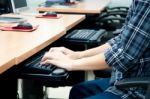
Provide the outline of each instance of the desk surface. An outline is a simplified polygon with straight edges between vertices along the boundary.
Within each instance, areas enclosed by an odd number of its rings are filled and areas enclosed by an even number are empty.
[[[55,6],[55,5],[51,7],[40,7],[36,9],[39,11],[50,11],[61,12],[76,13],[82,13],[89,14],[87,13],[98,14],[102,12],[100,11],[104,11],[103,10],[110,2],[110,0],[83,0],[79,2],[77,2],[77,4],[69,6],[61,6],[59,5]]]
[[[15,59],[14,58],[9,56],[4,56],[6,57],[0,57],[0,74],[5,71],[9,69],[9,68],[15,64]]]
[[[55,41],[65,34],[67,30],[73,27],[82,20],[84,20],[85,16],[81,15],[63,15],[62,18],[58,19],[51,19],[35,18],[35,16],[10,15],[13,16],[20,16],[26,18],[31,24],[35,25],[39,25],[38,29],[32,32],[22,32],[4,31],[0,31],[0,43],[1,47],[0,52],[1,57],[0,58],[0,74],[9,68],[20,63],[31,56]],[[71,21],[71,18],[74,18],[74,21]]]

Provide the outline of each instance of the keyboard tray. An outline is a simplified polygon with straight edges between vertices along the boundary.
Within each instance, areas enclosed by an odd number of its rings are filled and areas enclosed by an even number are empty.
[[[65,41],[72,42],[80,43],[93,44],[99,44],[103,38],[106,34],[107,32],[103,29],[98,30],[84,29],[76,29],[66,35],[65,36],[63,40]]]
[[[19,71],[18,75],[20,77],[18,78],[32,79],[43,80],[52,81],[56,82],[54,81],[62,81],[66,80],[69,76],[68,70],[67,72],[65,69],[59,68],[55,66],[50,64],[48,65],[49,64],[42,66],[44,65],[40,65],[40,61],[43,56],[45,52],[46,51],[42,51],[40,52],[28,59],[22,63],[20,64],[18,72]]]
[[[44,81],[57,82],[66,81],[69,76],[69,75],[70,74],[66,73],[63,75],[55,76],[57,75],[47,74],[40,74],[36,73],[38,74],[34,73],[20,73],[19,76],[19,78],[26,79],[34,79]]]

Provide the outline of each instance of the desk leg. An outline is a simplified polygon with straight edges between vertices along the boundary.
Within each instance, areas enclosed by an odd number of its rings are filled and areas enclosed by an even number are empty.
[[[85,81],[90,80],[94,80],[95,78],[95,74],[94,76],[93,71],[85,71]]]
[[[1,98],[4,97],[4,99],[17,99],[18,94],[17,93],[17,78],[16,77],[12,77],[11,74],[8,73],[4,74],[6,73],[0,75],[0,96]]]
[[[36,83],[36,81],[25,79],[23,79],[22,84],[22,89],[23,99],[43,99],[44,95],[43,90],[43,86]]]

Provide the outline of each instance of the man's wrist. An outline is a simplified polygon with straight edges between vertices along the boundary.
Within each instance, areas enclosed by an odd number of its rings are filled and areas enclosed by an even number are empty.
[[[76,67],[77,63],[76,65],[77,61],[76,60],[72,60],[72,61],[69,65],[67,69],[69,71],[75,71],[76,69]]]
[[[80,52],[82,51],[76,51],[75,54],[75,59],[78,59],[83,58],[83,53]]]

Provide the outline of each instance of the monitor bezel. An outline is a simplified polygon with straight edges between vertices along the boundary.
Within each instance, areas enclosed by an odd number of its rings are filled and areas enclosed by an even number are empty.
[[[21,12],[29,9],[28,4],[28,2],[26,6],[17,8],[15,7],[14,0],[11,0],[12,10],[13,8],[12,12],[13,10],[13,13],[20,13]],[[27,3],[27,0],[26,1]]]

